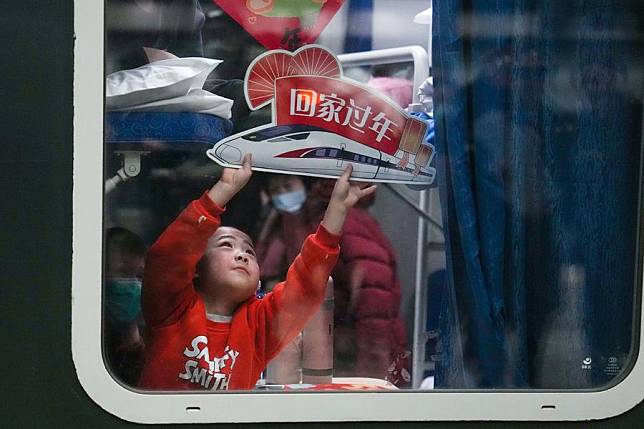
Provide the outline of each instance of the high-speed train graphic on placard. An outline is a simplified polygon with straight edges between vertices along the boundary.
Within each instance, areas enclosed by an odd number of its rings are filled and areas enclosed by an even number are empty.
[[[346,167],[347,163],[351,163],[353,167],[352,180],[372,181],[415,184],[421,183],[433,183],[436,170],[432,167],[416,168],[412,165],[400,165],[404,155],[401,150],[398,156],[392,156],[318,127],[297,125],[266,126],[249,131],[245,134],[218,143],[215,148],[208,151],[208,156],[221,165],[238,168],[244,153],[252,153],[254,169],[258,170],[334,178]]]
[[[272,122],[226,138],[215,144],[207,153],[211,159],[225,167],[239,167],[245,153],[253,154],[253,170],[334,178],[339,177],[350,162],[353,167],[352,179],[363,181],[399,183],[429,186],[434,182],[435,170],[430,164],[434,156],[434,146],[426,142],[428,126],[426,122],[409,114],[388,98],[357,82],[343,78],[340,64],[333,54],[320,46],[307,46],[292,52],[278,50],[266,52],[254,60],[247,72],[244,85],[246,100],[251,109],[256,110],[267,105],[272,104]]]

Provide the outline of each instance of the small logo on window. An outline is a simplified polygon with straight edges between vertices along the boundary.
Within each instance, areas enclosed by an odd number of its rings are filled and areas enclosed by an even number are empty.
[[[592,365],[591,367],[592,362],[592,358],[590,357],[586,357],[582,362],[581,368],[585,370],[589,370],[592,369]]]
[[[604,369],[604,373],[607,375],[612,377],[617,375],[621,371],[621,367],[618,362],[618,358],[614,356],[610,356],[608,359],[608,363],[606,365]]]

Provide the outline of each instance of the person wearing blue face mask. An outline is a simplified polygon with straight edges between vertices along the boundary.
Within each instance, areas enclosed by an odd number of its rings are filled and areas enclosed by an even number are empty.
[[[298,213],[302,207],[307,197],[305,184],[301,178],[297,176],[289,176],[279,175],[270,178],[268,182],[268,192],[271,198],[271,201],[275,209],[279,212],[291,214]]]
[[[334,281],[334,377],[369,377],[389,380],[400,387],[409,384],[410,353],[403,321],[400,315],[401,295],[401,286],[398,278],[396,257],[393,247],[376,220],[368,211],[375,194],[371,194],[353,207],[349,212],[341,234],[343,244],[338,262],[331,275]],[[305,237],[314,230],[327,203],[334,181],[322,179],[312,179],[304,176],[271,174],[266,176],[263,199],[271,208],[256,239],[256,253],[261,268],[260,273],[262,284],[267,290],[284,278],[290,262],[297,254]],[[402,375],[394,374],[396,370]]]
[[[286,273],[282,270],[288,266],[287,262],[296,256],[303,241],[310,231],[312,223],[320,219],[313,220],[308,216],[306,204],[308,192],[309,179],[293,175],[271,174],[266,176],[262,193],[263,200],[269,208],[258,236],[256,245],[258,252],[258,259],[267,265],[260,264],[262,271],[262,281],[265,289],[270,290],[271,285],[282,280]],[[274,237],[282,237],[279,244],[274,242]]]
[[[106,303],[108,315],[114,323],[126,325],[130,324],[139,318],[141,311],[140,297],[142,284],[141,279],[134,277],[119,277],[106,279]]]
[[[105,329],[105,349],[107,362],[114,375],[122,381],[131,385],[136,385],[141,368],[144,343],[141,334],[142,323],[141,310],[141,279],[143,271],[146,248],[141,238],[129,230],[119,227],[108,228],[105,237],[105,287],[104,291],[105,303],[104,319]]]

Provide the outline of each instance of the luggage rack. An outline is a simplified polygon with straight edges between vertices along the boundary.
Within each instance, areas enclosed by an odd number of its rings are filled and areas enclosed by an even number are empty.
[[[226,119],[207,114],[188,112],[108,112],[106,116],[105,131],[105,143],[114,153],[123,156],[122,167],[118,169],[116,175],[105,180],[105,193],[110,193],[119,184],[137,176],[141,170],[141,157],[153,153],[163,151],[204,151],[213,146],[216,142],[229,135],[232,129],[232,122]]]

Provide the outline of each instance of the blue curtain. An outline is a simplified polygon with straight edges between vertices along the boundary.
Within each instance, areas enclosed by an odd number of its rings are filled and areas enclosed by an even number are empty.
[[[348,0],[348,10],[347,21],[349,24],[345,36],[344,51],[346,53],[368,51],[372,49],[372,28],[373,0]]]
[[[433,0],[433,61],[438,179],[447,247],[447,286],[439,320],[442,352],[436,371],[436,388],[502,387],[581,388],[606,384],[627,366],[633,350],[631,345],[637,250],[638,203],[642,117],[643,72],[642,64],[644,16],[639,0],[513,0]]]

